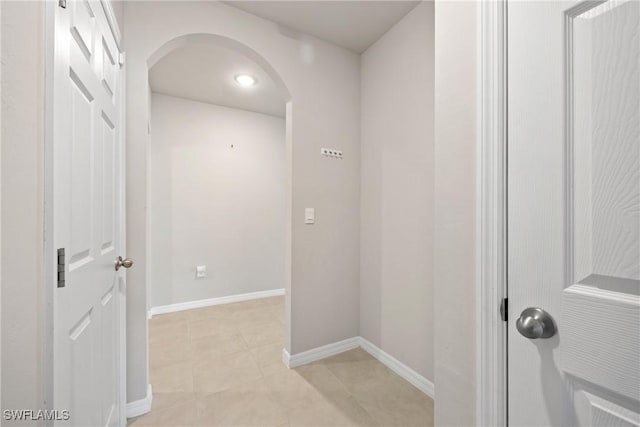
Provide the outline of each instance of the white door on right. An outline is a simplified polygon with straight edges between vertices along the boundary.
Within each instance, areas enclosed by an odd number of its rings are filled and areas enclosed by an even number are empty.
[[[510,426],[640,426],[640,1],[513,1],[508,3],[508,248],[509,315],[508,334],[508,417]]]

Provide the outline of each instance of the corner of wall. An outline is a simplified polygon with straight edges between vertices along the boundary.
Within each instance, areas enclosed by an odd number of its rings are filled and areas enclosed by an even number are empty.
[[[360,336],[433,381],[434,364],[432,303],[433,265],[433,188],[434,178],[433,95],[434,39],[433,3],[423,2],[409,12],[361,55],[360,233]]]

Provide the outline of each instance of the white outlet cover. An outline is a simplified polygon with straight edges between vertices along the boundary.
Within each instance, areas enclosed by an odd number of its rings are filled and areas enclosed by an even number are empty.
[[[202,278],[206,277],[207,273],[206,265],[198,265],[200,266],[196,266],[196,278]]]

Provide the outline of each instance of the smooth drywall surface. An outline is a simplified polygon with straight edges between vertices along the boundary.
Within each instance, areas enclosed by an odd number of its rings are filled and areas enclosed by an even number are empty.
[[[210,40],[233,40],[268,63],[283,81],[291,97],[288,109],[288,155],[291,159],[291,185],[288,197],[291,201],[291,265],[286,306],[291,309],[287,348],[292,354],[359,335],[359,121],[360,113],[359,56],[329,43],[282,28],[270,22],[217,2],[182,2],[125,2],[125,48],[127,55],[127,255],[136,259],[136,266],[128,272],[127,298],[128,400],[134,401],[145,397],[147,384],[147,326],[146,311],[147,287],[148,211],[146,201],[149,108],[147,102],[148,80],[148,60],[166,44],[182,36],[197,34],[211,35]],[[324,158],[319,154],[322,147],[340,149],[345,153],[342,160]],[[304,225],[304,210],[307,206],[316,208],[315,225]]]
[[[2,235],[2,221],[0,215],[0,409],[3,409],[2,400],[2,365],[1,361],[2,349],[2,315],[1,317],[2,309],[1,305],[2,298],[1,294],[2,288],[1,284],[2,272],[2,247],[1,243]],[[2,124],[2,113],[1,106],[3,105],[1,96],[2,92],[2,66],[0,66],[0,212],[2,212],[2,173],[1,175],[2,167],[2,135],[3,131]],[[0,55],[2,50],[2,32],[0,29]],[[0,4],[0,25],[2,21],[2,7]]]
[[[1,287],[2,269],[2,247],[1,243],[2,235],[2,221],[0,215],[0,409],[3,409],[2,400],[2,365],[1,361],[2,349],[2,318],[1,314],[2,312],[1,303],[2,299],[1,295],[2,285]],[[2,112],[1,108],[2,104],[2,99],[1,95],[2,91],[2,66],[0,66],[0,212],[2,212],[2,189],[1,185],[2,181],[2,160],[2,135],[3,131],[2,124]],[[0,55],[2,48],[2,32],[0,29]],[[0,4],[0,25],[2,21],[2,7]]]
[[[114,13],[115,18],[122,36],[123,35],[124,25],[124,0],[112,0],[111,3]]]
[[[472,2],[438,1],[435,5],[435,242],[434,250],[435,318],[435,426],[469,426],[476,424],[476,227],[477,79],[477,16],[479,5]]]
[[[0,3],[2,11],[1,31],[2,35],[1,53],[2,61],[1,113],[2,117],[1,145],[2,250],[1,292],[2,296],[1,311],[2,339],[1,350],[2,376],[1,381],[2,409],[44,409],[43,382],[44,302],[43,259],[43,217],[44,95],[44,8],[44,2],[4,2]],[[3,419],[2,426],[14,423]],[[14,424],[29,424],[22,421]]]
[[[433,125],[434,107],[434,31],[433,2],[425,2],[416,7],[364,53],[361,60],[361,174],[360,327],[362,336],[433,382],[433,237],[434,135]]]
[[[150,240],[150,307],[230,295],[285,288],[286,177],[285,150],[285,119],[278,117],[153,93],[151,107],[150,180],[149,234]],[[207,275],[203,278],[196,278],[196,265],[206,265]]]

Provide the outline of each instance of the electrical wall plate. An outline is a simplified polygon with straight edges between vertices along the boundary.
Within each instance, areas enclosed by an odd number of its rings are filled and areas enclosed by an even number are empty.
[[[196,278],[198,279],[203,278],[207,276],[207,269],[206,265],[197,265],[196,268]]]
[[[321,155],[325,157],[329,157],[333,158],[342,159],[344,153],[340,150],[328,148],[321,148]]]
[[[315,222],[315,208],[305,208],[305,224],[314,224]]]

